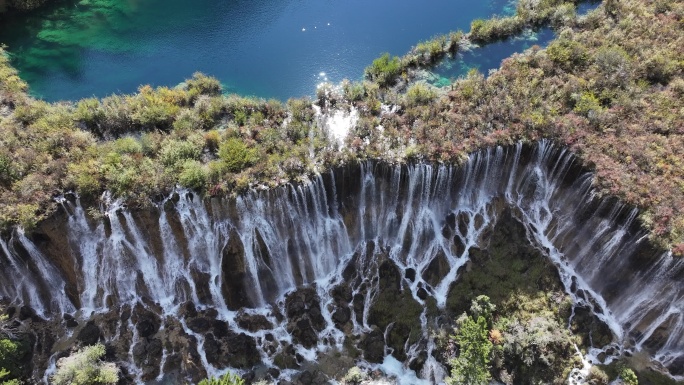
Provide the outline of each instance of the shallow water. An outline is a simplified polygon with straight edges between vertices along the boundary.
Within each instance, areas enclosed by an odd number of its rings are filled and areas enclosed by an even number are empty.
[[[476,46],[472,47],[466,51],[458,53],[455,57],[443,60],[436,66],[430,70],[428,82],[435,86],[442,87],[449,86],[455,79],[466,76],[471,69],[476,69],[483,74],[488,75],[490,71],[499,68],[502,61],[515,53],[523,52],[534,45],[545,47],[556,36],[551,28],[544,28],[537,31],[527,30],[523,34],[501,41],[496,42],[483,46]]]
[[[0,43],[6,44],[13,55],[13,63],[30,86],[33,94],[49,101],[108,95],[115,92],[134,92],[140,84],[173,86],[198,70],[219,78],[230,92],[279,99],[313,94],[316,84],[324,80],[338,82],[345,78],[356,80],[361,78],[365,67],[383,51],[401,56],[419,41],[457,29],[467,30],[472,19],[511,12],[509,0],[437,0],[422,2],[417,0],[331,1],[302,0],[292,1],[234,0],[67,0],[61,3],[12,20],[2,20],[0,27]]]

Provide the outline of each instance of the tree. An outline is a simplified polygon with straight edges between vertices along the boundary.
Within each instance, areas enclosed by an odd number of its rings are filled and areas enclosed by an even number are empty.
[[[471,310],[472,316],[468,316],[464,313],[457,322],[459,326],[456,330],[456,334],[452,336],[459,347],[458,356],[450,359],[449,363],[452,368],[450,376],[446,380],[447,385],[465,384],[470,385],[486,385],[491,377],[490,372],[491,353],[493,345],[489,338],[489,324],[495,306],[491,304],[487,296],[481,295],[472,301]]]
[[[105,355],[105,347],[101,343],[96,345],[85,347],[68,357],[62,358],[58,360],[56,373],[52,378],[53,385],[100,385],[117,384],[119,377],[119,370],[114,363],[105,362],[100,359]]]
[[[10,338],[15,338],[15,330],[7,322],[7,315],[0,315],[0,385],[19,385],[19,379],[10,379],[17,370],[15,361],[19,350],[19,344],[11,340]],[[0,307],[0,311],[4,313],[4,308]]]
[[[199,382],[198,385],[244,385],[244,381],[239,375],[235,374],[229,372],[218,378],[211,378],[205,379]]]
[[[481,316],[475,320],[470,317],[465,317],[462,321],[461,325],[457,331],[456,335],[452,336],[459,345],[459,353],[457,357],[452,358],[449,362],[452,367],[451,374],[446,381],[448,385],[464,384],[473,385],[486,385],[491,377],[489,372],[490,368],[490,355],[492,348],[492,344],[488,338],[487,320]]]
[[[18,385],[19,381],[16,379],[7,379],[7,377],[11,376],[11,372],[6,367],[9,360],[17,353],[18,349],[18,345],[12,341],[8,339],[0,339],[0,385]]]

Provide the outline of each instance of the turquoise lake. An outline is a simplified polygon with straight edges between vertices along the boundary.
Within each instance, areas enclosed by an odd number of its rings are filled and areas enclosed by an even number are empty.
[[[73,100],[93,96],[101,97],[116,93],[132,93],[142,84],[174,86],[198,71],[220,78],[228,92],[285,100],[289,98],[313,94],[317,83],[327,80],[335,83],[344,79],[357,80],[362,78],[364,68],[383,52],[401,56],[419,41],[457,29],[468,30],[472,19],[511,13],[513,5],[507,0],[383,0],[361,1],[300,0],[282,1],[244,0],[65,0],[53,6],[8,20],[0,20],[0,43],[9,46],[13,64],[30,86],[32,94],[48,101]]]

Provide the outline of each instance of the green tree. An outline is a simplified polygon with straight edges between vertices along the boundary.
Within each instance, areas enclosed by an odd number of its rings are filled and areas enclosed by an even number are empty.
[[[239,375],[231,373],[227,373],[222,376],[218,378],[211,378],[205,379],[199,382],[198,385],[244,385],[245,382]]]
[[[16,379],[10,379],[7,377],[11,377],[11,372],[6,368],[11,365],[10,361],[17,353],[18,349],[18,345],[14,342],[8,339],[0,339],[0,385],[18,385],[19,381]]]
[[[488,332],[487,321],[484,317],[480,316],[475,320],[471,317],[464,317],[461,322],[460,326],[452,338],[456,341],[459,347],[459,352],[458,356],[448,360],[452,368],[450,376],[446,380],[446,384],[451,385],[463,384],[472,385],[486,385],[491,377],[490,372],[490,355],[492,350],[493,344],[488,338]]]
[[[101,360],[105,353],[105,347],[101,343],[96,345],[85,347],[68,357],[62,358],[57,362],[57,369],[56,373],[52,378],[53,385],[100,385],[117,384],[119,377],[119,370],[114,363],[105,362]]]

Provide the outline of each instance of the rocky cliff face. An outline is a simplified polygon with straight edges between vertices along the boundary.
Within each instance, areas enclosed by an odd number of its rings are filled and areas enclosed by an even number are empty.
[[[90,217],[77,197],[63,197],[61,211],[29,236],[18,231],[0,240],[0,296],[13,307],[15,320],[31,326],[36,376],[41,376],[75,342],[90,344],[101,341],[108,345],[108,358],[121,364],[128,383],[188,378],[194,381],[228,367],[245,370],[248,377],[279,377],[307,383],[322,381],[336,371],[310,367],[318,354],[335,351],[376,364],[390,354],[429,380],[439,381],[445,373],[437,342],[429,330],[449,327],[475,296],[484,292],[503,304],[512,292],[556,291],[571,304],[563,313],[574,332],[584,336],[590,358],[605,363],[625,353],[644,351],[674,376],[684,375],[684,290],[684,262],[651,247],[635,219],[637,211],[614,200],[594,197],[590,174],[583,171],[568,152],[545,142],[536,145],[489,149],[473,154],[463,166],[421,164],[398,165],[370,162],[345,166],[301,184],[268,191],[253,191],[235,199],[202,199],[190,191],[180,191],[148,210],[132,210],[105,196],[100,218]],[[503,358],[501,371],[514,372],[513,358]],[[296,369],[306,380],[297,380],[290,369]]]

